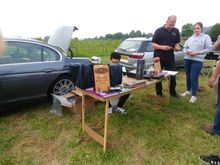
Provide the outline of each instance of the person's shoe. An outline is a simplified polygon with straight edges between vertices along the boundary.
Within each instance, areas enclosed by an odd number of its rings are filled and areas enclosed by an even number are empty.
[[[202,155],[201,154],[200,159],[207,163],[211,164],[212,165],[220,165],[220,157],[217,155]]]
[[[197,100],[198,99],[194,96],[192,96],[189,101],[191,103],[195,103]]]
[[[115,112],[123,113],[127,113],[127,112],[124,108],[120,107],[117,107],[115,110]]]
[[[185,97],[190,95],[190,92],[189,91],[185,91],[185,92],[180,95],[180,96]]]
[[[113,110],[113,108],[111,106],[108,110],[108,113],[111,114],[112,114]]]
[[[180,99],[180,96],[177,94],[173,94],[175,95],[170,95],[173,97],[177,99]]]
[[[157,93],[157,96],[162,97],[163,97],[163,94],[161,93]]]
[[[213,129],[211,125],[204,124],[202,127],[202,128],[205,132],[210,134],[213,135],[219,135],[215,133],[214,133]]]

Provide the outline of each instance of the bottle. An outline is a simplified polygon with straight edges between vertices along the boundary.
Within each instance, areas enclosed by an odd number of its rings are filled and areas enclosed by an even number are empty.
[[[139,80],[143,79],[144,71],[145,60],[137,60],[137,66],[136,75],[136,79]]]

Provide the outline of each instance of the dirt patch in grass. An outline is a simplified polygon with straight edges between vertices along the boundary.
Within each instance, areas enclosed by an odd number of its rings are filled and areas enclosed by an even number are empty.
[[[140,164],[144,164],[146,159],[148,159],[149,155],[149,152],[145,145],[139,142],[137,142],[131,145],[131,146],[133,150],[132,153],[133,151],[133,155],[130,162],[131,164],[135,164],[139,165]]]

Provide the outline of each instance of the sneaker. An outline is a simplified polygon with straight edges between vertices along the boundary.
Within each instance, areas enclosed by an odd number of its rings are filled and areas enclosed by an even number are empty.
[[[179,96],[185,97],[190,95],[190,93],[191,92],[187,91],[183,93]]]
[[[175,94],[173,95],[171,94],[170,96],[177,99],[181,99],[180,98],[179,94]]]
[[[202,128],[205,132],[210,134],[213,135],[214,133],[211,125],[205,124],[202,126]]]
[[[211,164],[212,165],[220,165],[220,157],[217,155],[202,155],[201,154],[200,159],[207,163]]]
[[[202,128],[205,132],[215,136],[219,136],[219,134],[218,134],[213,131],[213,127],[211,125],[205,124],[202,126]]]
[[[192,96],[189,101],[191,103],[195,103],[197,100],[198,99],[194,96]]]
[[[162,97],[163,97],[163,94],[161,93],[157,93],[157,96]]]
[[[114,110],[117,112],[122,113],[127,113],[127,112],[124,108],[120,107],[118,107]]]
[[[113,110],[113,108],[111,106],[108,110],[108,113],[111,114],[112,114]]]

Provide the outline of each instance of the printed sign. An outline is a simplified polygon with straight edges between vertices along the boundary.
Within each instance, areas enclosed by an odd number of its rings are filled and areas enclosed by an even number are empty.
[[[94,75],[95,87],[95,91],[98,92],[104,92],[108,93],[110,88],[110,82],[109,73],[109,69],[108,65],[94,65]]]

